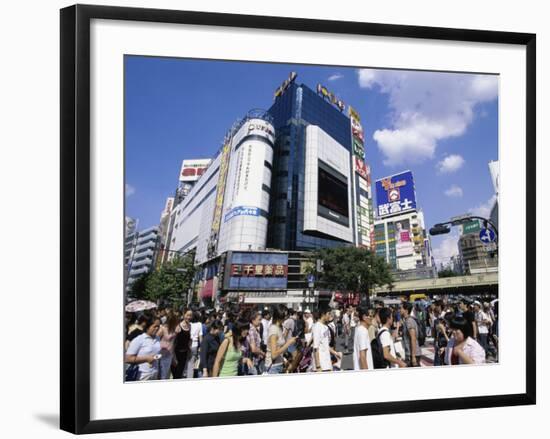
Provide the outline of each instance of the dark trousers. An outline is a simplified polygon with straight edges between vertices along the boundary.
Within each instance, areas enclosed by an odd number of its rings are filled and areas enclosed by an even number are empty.
[[[177,351],[175,352],[176,362],[177,360],[176,366],[172,368],[172,374],[174,379],[179,379],[184,377],[184,373],[186,369],[186,365],[188,356],[188,351]]]

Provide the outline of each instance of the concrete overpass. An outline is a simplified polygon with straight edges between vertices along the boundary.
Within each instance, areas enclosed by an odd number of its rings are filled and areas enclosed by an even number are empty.
[[[394,294],[398,295],[414,293],[425,293],[429,295],[436,294],[478,294],[487,293],[498,294],[498,272],[484,273],[444,278],[433,278],[401,281],[395,282],[391,291],[387,286],[375,288],[374,295]]]

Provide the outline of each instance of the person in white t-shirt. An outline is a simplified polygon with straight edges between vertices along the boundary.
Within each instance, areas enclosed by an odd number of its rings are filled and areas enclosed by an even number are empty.
[[[391,328],[393,324],[393,317],[391,309],[387,308],[382,308],[378,310],[378,318],[382,326],[379,331],[377,337],[379,338],[383,351],[384,358],[388,364],[388,368],[407,367],[406,363],[397,356],[393,338],[391,334]]]
[[[194,374],[195,366],[198,361],[199,357],[199,347],[202,342],[202,330],[201,315],[199,311],[193,311],[193,315],[190,327],[191,350],[187,363],[186,368],[187,372],[186,377],[189,378],[193,378]]]
[[[371,319],[367,307],[359,306],[357,310],[359,321],[359,325],[356,327],[354,337],[354,343],[353,358],[354,370],[374,369],[374,367],[371,349],[371,343],[368,332],[368,329],[371,324]]]
[[[478,301],[474,301],[474,313],[476,325],[478,330],[477,333],[479,342],[481,346],[482,346],[486,353],[488,352],[488,342],[489,328],[492,322],[489,316],[482,309],[481,303]]]
[[[333,369],[331,358],[331,354],[341,359],[341,354],[330,347],[330,331],[328,324],[332,318],[331,314],[332,310],[328,307],[324,307],[319,310],[319,318],[313,326],[312,332],[313,342],[315,369],[316,372],[332,371]]]

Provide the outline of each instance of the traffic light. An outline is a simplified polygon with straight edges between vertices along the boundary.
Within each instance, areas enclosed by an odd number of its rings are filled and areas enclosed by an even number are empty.
[[[435,224],[429,231],[430,235],[433,236],[437,235],[446,234],[450,232],[450,228],[446,225],[442,224]]]

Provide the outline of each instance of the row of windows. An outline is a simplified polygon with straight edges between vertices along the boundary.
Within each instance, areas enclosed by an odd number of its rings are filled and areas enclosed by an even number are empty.
[[[182,225],[184,221],[194,213],[216,190],[216,186],[214,186],[203,198],[185,217],[183,217],[179,223],[175,225],[175,229]]]
[[[207,185],[217,174],[219,170],[218,166],[213,172],[197,191],[182,208],[178,212],[178,214],[184,209],[192,203],[192,202]]]

